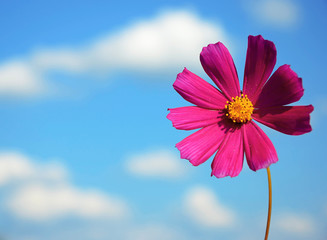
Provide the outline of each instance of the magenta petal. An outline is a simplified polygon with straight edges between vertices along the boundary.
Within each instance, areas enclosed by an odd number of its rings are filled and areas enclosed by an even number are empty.
[[[186,100],[200,107],[212,109],[223,109],[226,103],[227,99],[221,94],[219,90],[198,76],[191,72],[185,68],[182,73],[179,73],[176,80],[173,85],[174,89]]]
[[[259,109],[255,110],[252,117],[259,122],[271,128],[283,133],[291,135],[300,135],[312,131],[310,123],[310,114],[313,110],[312,104],[307,106],[282,106]]]
[[[272,72],[276,62],[276,49],[274,43],[270,41],[263,39],[261,35],[257,36],[248,36],[248,47],[247,51],[244,78],[243,93],[247,95],[250,100],[255,103],[257,98],[260,93],[261,89],[269,77]]]
[[[190,107],[184,107],[169,109],[170,113],[167,116],[168,119],[172,121],[173,125],[176,129],[187,130],[191,130],[204,127],[213,124],[217,123],[220,120],[224,113],[220,111],[216,110],[211,110],[193,106],[188,106]]]
[[[279,67],[276,71],[266,83],[263,88],[254,106],[258,108],[265,107],[280,106],[289,104],[298,101],[303,96],[304,90],[302,84],[302,79],[298,77],[298,76],[290,67],[290,65],[284,65]]]
[[[213,124],[202,129],[192,134],[184,139],[180,142],[175,145],[179,150],[181,154],[181,159],[187,159],[195,166],[199,165],[209,159],[217,150],[220,144],[225,136],[225,131],[224,127],[217,124]]]
[[[261,130],[259,126],[252,121],[248,123],[243,125],[243,132],[244,146],[247,162],[251,170],[255,171],[260,169],[269,167],[273,163],[277,163],[278,159],[276,151],[272,143],[265,133]]]
[[[208,75],[215,83],[226,97],[231,101],[231,97],[240,96],[240,89],[239,82],[236,69],[232,58],[228,50],[222,43],[219,42],[215,44],[211,44],[206,47],[204,47],[201,53],[200,57],[201,63],[205,71]]]
[[[228,132],[228,133],[220,146],[218,151],[212,163],[211,168],[212,166],[212,171],[211,175],[213,175],[219,178],[229,176],[234,177],[238,175],[242,169],[243,165],[244,153],[243,146],[242,129],[232,129],[233,131]]]

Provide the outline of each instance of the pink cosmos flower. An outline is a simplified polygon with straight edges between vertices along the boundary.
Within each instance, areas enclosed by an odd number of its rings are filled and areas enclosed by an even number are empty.
[[[220,42],[204,47],[200,55],[200,61],[205,71],[219,89],[216,88],[185,68],[183,72],[179,73],[173,87],[184,99],[197,106],[190,106],[170,109],[167,118],[171,120],[175,129],[187,130],[200,129],[176,144],[181,154],[181,158],[188,159],[195,167],[207,160],[215,153],[211,167],[213,175],[219,178],[227,176],[235,177],[239,174],[243,166],[244,152],[249,166],[254,171],[265,168],[278,161],[276,150],[268,137],[253,120],[257,121],[280,132],[291,135],[300,135],[311,131],[310,120],[310,114],[313,110],[313,106],[284,106],[297,101],[303,96],[302,79],[287,65],[282,65],[270,77],[276,62],[276,49],[274,43],[264,39],[260,36],[248,36],[248,45],[244,75],[243,91],[241,91],[236,69],[232,58],[227,48]]]

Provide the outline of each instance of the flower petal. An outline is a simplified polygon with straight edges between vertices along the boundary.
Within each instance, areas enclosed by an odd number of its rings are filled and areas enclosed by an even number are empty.
[[[229,130],[224,126],[218,123],[219,124],[213,124],[201,129],[187,137],[180,142],[175,145],[179,150],[181,154],[181,159],[187,159],[195,166],[199,165],[209,159],[217,150],[220,144],[225,136],[225,132]]]
[[[219,148],[219,149],[211,165],[212,171],[211,175],[213,175],[219,178],[229,176],[234,177],[238,175],[242,169],[243,165],[244,156],[243,141],[242,135],[242,131],[239,127],[239,129],[230,129],[233,131],[229,131]]]
[[[172,121],[173,125],[176,129],[187,130],[191,130],[204,127],[213,124],[218,123],[218,122],[224,114],[222,111],[205,109],[203,108],[193,106],[189,106],[187,107],[182,107],[178,108],[168,109],[170,112],[167,116],[168,119]]]
[[[215,44],[210,44],[206,47],[204,47],[200,55],[201,63],[205,71],[208,75],[215,83],[226,97],[231,101],[231,97],[240,96],[240,89],[239,82],[236,69],[232,58],[228,50],[222,43],[219,42]]]
[[[257,102],[253,105],[258,108],[286,105],[298,101],[303,96],[304,90],[302,84],[302,79],[298,77],[298,76],[290,67],[290,65],[284,65],[279,67],[276,71],[266,83],[258,97]]]
[[[259,126],[252,121],[248,123],[243,125],[243,132],[244,146],[247,162],[251,170],[255,171],[260,169],[269,167],[273,163],[277,163],[278,159],[276,151],[272,143],[265,133],[261,130]]]
[[[300,135],[312,131],[310,123],[310,114],[314,109],[312,105],[306,106],[282,106],[259,109],[255,110],[252,117],[259,122],[271,128],[283,133],[291,135]]]
[[[212,109],[223,109],[226,103],[227,99],[222,95],[220,91],[210,84],[198,76],[191,72],[185,68],[182,73],[179,73],[176,80],[173,85],[174,89],[186,100],[200,107]]]
[[[255,103],[260,93],[261,89],[269,77],[272,72],[276,62],[276,49],[274,43],[270,41],[263,39],[261,35],[257,36],[248,36],[248,47],[247,51],[244,78],[243,93],[247,95],[250,100]]]

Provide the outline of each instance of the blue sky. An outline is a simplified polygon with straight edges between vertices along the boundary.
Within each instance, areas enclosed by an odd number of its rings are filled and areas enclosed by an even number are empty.
[[[325,28],[327,21],[325,1],[258,1],[137,1],[114,2],[110,1],[52,1],[8,1],[0,3],[0,124],[2,130],[0,136],[0,236],[7,240],[75,239],[86,240],[115,239],[119,240],[248,239],[263,239],[267,208],[267,178],[265,169],[253,173],[245,163],[239,177],[219,179],[211,176],[210,161],[194,168],[188,161],[180,159],[175,144],[191,133],[175,130],[166,118],[168,107],[177,107],[189,105],[171,88],[176,76],[185,67],[210,82],[201,67],[199,57],[201,49],[208,44],[222,41],[231,51],[242,83],[248,35],[260,35],[276,44],[277,52],[277,67],[288,63],[303,80],[305,95],[298,104],[313,104],[315,108],[311,118],[313,132],[302,136],[288,136],[262,127],[275,145],[280,161],[271,167],[273,187],[273,205],[271,239],[326,239],[327,216],[326,167],[326,126],[323,121],[327,116],[327,100],[325,75],[327,34]]]

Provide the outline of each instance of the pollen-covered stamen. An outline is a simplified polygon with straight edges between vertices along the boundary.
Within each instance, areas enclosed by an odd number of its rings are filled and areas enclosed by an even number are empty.
[[[227,101],[225,107],[227,111],[226,116],[234,122],[239,123],[245,123],[251,120],[251,116],[253,112],[253,105],[246,95],[241,94],[241,97],[237,96],[232,98],[232,101]]]

